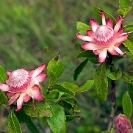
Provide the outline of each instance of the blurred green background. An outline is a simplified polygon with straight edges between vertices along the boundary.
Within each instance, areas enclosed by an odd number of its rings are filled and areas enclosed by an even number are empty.
[[[55,57],[59,52],[65,68],[64,72],[58,81],[68,81],[73,82],[79,85],[83,84],[87,79],[91,79],[94,71],[97,66],[89,62],[80,75],[77,81],[74,81],[73,76],[74,70],[80,63],[83,59],[75,59],[76,54],[80,51],[76,46],[76,42],[81,42],[75,37],[76,31],[76,22],[79,21],[89,24],[89,19],[94,18],[93,5],[98,6],[107,12],[111,14],[117,18],[118,0],[101,0],[103,1],[95,0],[22,0],[24,1],[16,0],[0,0],[0,63],[7,71],[8,69],[13,70],[19,68],[24,67],[29,70],[38,66],[44,62],[48,63],[52,57]],[[100,104],[97,98],[95,98],[95,94],[93,90],[77,95],[77,99],[81,110],[81,119],[76,119],[68,125],[67,132],[72,133],[98,133],[102,130],[106,130],[107,126],[108,118],[110,111],[111,102]],[[7,120],[8,108],[4,109],[2,105],[0,116],[0,131],[4,131],[7,132]],[[44,129],[43,132],[50,133],[50,131],[44,119],[43,124]],[[121,97],[119,92],[118,99],[118,107],[121,111],[120,103]],[[27,131],[26,126],[22,125],[25,132]]]

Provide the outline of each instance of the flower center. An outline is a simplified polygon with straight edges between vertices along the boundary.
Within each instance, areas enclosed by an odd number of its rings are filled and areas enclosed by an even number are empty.
[[[112,28],[105,25],[101,25],[103,26],[99,26],[96,30],[94,36],[94,41],[98,44],[103,46],[107,46],[110,45],[110,44],[114,38],[114,32]]]
[[[18,92],[19,91],[25,91],[23,90],[27,89],[28,83],[29,85],[30,76],[28,72],[29,71],[27,71],[23,69],[19,69],[14,71],[13,71],[9,77],[8,82],[9,87],[10,85],[10,90],[13,91],[17,92],[16,91]]]

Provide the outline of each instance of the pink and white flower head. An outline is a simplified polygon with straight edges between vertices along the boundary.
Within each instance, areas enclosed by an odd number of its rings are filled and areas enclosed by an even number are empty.
[[[37,69],[28,71],[23,68],[12,71],[7,71],[7,74],[8,78],[5,82],[5,84],[0,84],[0,89],[5,92],[6,92],[6,95],[10,97],[10,99],[8,103],[8,106],[12,104],[16,99],[17,101],[17,106],[16,111],[20,110],[22,107],[23,102],[26,102],[29,101],[32,97],[33,101],[33,106],[35,110],[34,101],[34,99],[38,101],[42,101],[44,99],[42,95],[41,90],[39,83],[41,83],[46,77],[46,73],[44,72],[43,71],[46,66],[45,63],[42,63]]]
[[[129,35],[129,33],[123,33],[123,29],[121,28],[122,22],[122,16],[119,15],[118,18],[118,20],[115,26],[113,26],[113,22],[112,19],[108,18],[106,20],[105,15],[105,13],[104,12],[100,12],[100,13],[102,20],[102,25],[99,25],[95,19],[91,19],[90,21],[90,25],[92,29],[93,30],[87,30],[86,32],[86,36],[82,35],[79,33],[76,34],[77,38],[85,41],[87,41],[82,44],[82,48],[85,50],[93,50],[94,54],[99,55],[98,63],[99,62],[101,63],[105,61],[107,54],[107,50],[110,54],[114,55],[118,55],[118,54],[122,55],[126,54],[120,50],[119,47],[123,41],[125,41]]]
[[[124,115],[121,115],[117,116],[114,120],[114,124],[113,122],[114,126],[114,133],[133,133],[133,131],[131,125],[131,124],[128,120]]]

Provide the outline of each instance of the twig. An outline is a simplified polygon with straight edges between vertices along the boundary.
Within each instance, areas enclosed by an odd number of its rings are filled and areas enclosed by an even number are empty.
[[[114,114],[115,112],[116,102],[115,89],[115,82],[113,79],[111,82],[111,90],[112,100],[111,111],[108,124],[108,129],[106,130],[110,131],[113,123]]]
[[[133,70],[122,70],[125,72],[133,72]]]
[[[108,126],[107,130],[110,131],[112,127],[113,121],[115,110],[116,105],[116,101],[115,90],[116,92],[115,85],[115,81],[113,80],[111,80],[111,99],[112,103],[111,108],[111,112],[109,117]],[[109,58],[108,57],[109,60],[108,61],[110,65],[110,69],[112,72],[112,68],[114,65],[112,58],[112,56],[109,52],[108,54]]]

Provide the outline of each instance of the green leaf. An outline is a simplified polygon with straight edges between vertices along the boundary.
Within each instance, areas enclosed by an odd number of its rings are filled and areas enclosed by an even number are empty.
[[[29,130],[33,133],[40,133],[40,132],[34,124],[29,116],[25,114],[24,110],[22,108],[20,111],[16,112],[15,113],[20,123],[26,123],[27,126]]]
[[[110,132],[110,133],[114,133],[113,128],[112,128]]]
[[[49,70],[48,72],[49,80],[49,86],[50,86],[54,84],[55,84],[57,78],[54,72]]]
[[[84,84],[77,89],[76,92],[79,92],[86,91],[91,88],[94,82],[94,80],[87,80]]]
[[[89,58],[87,59],[93,63],[98,63],[98,58],[97,60],[98,56],[93,53],[94,52],[89,50],[87,51],[83,51],[78,54],[77,54],[76,58],[79,58],[84,57]]]
[[[66,101],[61,100],[57,103],[64,108],[71,109],[72,109],[72,105],[66,102]]]
[[[117,80],[122,76],[122,72],[121,71],[116,69],[117,68],[113,68],[113,70],[108,70],[107,73],[108,78],[109,78],[113,80]]]
[[[130,6],[130,0],[119,0],[119,5],[118,14],[122,15],[124,17],[127,15],[130,10],[131,10],[132,6]]]
[[[68,115],[66,115],[66,122],[71,122],[72,121],[76,118],[80,118],[80,116]]]
[[[113,24],[116,24],[116,19],[110,14],[106,12],[105,11],[106,17],[107,18],[111,18],[113,20]]]
[[[128,93],[128,91],[126,91],[123,96],[122,100],[122,104],[124,113],[129,120],[132,114],[132,102]]]
[[[14,110],[12,110],[8,116],[8,133],[22,133],[19,122],[14,112]]]
[[[109,133],[111,132],[105,131],[100,132],[103,133]]]
[[[5,94],[3,94],[5,93],[0,90],[0,104],[5,103],[3,104],[7,104],[8,100]]]
[[[50,128],[53,132],[54,133],[66,133],[66,124],[65,120],[66,120],[65,114],[62,107],[54,103],[50,102],[49,103],[49,107],[51,108],[49,108],[52,113],[52,117],[47,117],[47,121],[49,126],[50,126]]]
[[[119,8],[124,8],[129,7],[130,0],[119,0]]]
[[[86,59],[81,63],[80,64],[75,70],[74,73],[74,80],[78,80],[77,79],[79,75],[82,71],[83,69],[86,65],[88,61],[88,59]]]
[[[102,12],[103,10],[96,6],[94,6],[94,12],[96,19],[100,25],[101,23],[102,25],[102,20],[100,14],[101,10]],[[114,24],[116,23],[116,19],[110,14],[104,11],[105,13],[106,18],[111,18],[112,19]]]
[[[73,95],[74,94],[72,90],[66,87],[65,87],[61,84],[62,85],[56,84],[53,86],[52,86],[51,90],[58,89],[59,91],[67,93]]]
[[[123,58],[123,56],[120,56],[116,55],[118,56],[113,56],[112,59],[113,63],[114,62]]]
[[[128,84],[128,92],[131,98],[133,99],[133,84]]]
[[[100,14],[100,13],[102,10],[98,7],[94,5],[93,8],[94,10],[94,14],[98,23],[101,24],[102,24],[102,22],[101,19],[102,21]]]
[[[133,54],[129,52],[126,52],[126,56],[129,58],[133,58]]]
[[[106,101],[107,96],[108,92],[108,82],[106,74],[106,67],[104,63],[102,65],[101,63],[95,72],[94,75],[94,85],[95,91],[97,96],[100,101]]]
[[[90,30],[92,28],[90,26],[84,23],[78,21],[76,25],[77,29],[79,33],[85,35],[87,30]]]
[[[68,82],[63,82],[61,85],[68,90],[74,93],[78,91],[77,90],[80,88],[78,86],[72,83]]]
[[[122,8],[118,9],[118,14],[122,15],[124,18],[132,8],[132,6],[130,6],[126,8]]]
[[[133,84],[133,78],[129,75],[127,74],[129,73],[123,72],[122,74],[122,78],[128,83]]]
[[[58,99],[59,97],[59,92],[60,94],[59,90],[50,90],[46,97],[48,99]]]
[[[63,73],[64,69],[62,62],[60,59],[60,57],[58,54],[55,58],[51,59],[49,63],[48,64],[47,69],[47,73],[50,79],[50,85],[55,83],[56,79]]]
[[[6,72],[4,68],[1,66],[0,67],[0,80],[3,84],[4,82],[7,78]]]
[[[51,116],[51,113],[48,109],[49,107],[46,101],[38,102],[39,101],[34,101],[34,106],[35,104],[36,109],[34,110],[33,106],[33,102],[31,101],[30,101],[24,104],[24,110],[27,115],[33,117],[41,117],[46,116],[47,117]]]

